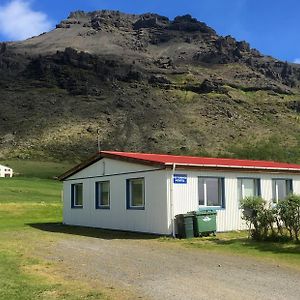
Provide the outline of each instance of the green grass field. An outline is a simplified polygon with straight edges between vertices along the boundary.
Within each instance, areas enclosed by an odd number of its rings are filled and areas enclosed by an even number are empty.
[[[73,166],[75,165],[70,163],[52,162],[45,162],[25,160],[1,160],[0,164],[8,166],[13,169],[17,176],[26,177],[33,177],[47,179],[52,179],[62,174]]]
[[[22,177],[6,178],[0,178],[0,300],[66,299],[108,299],[101,292],[90,288],[87,284],[65,280],[56,269],[55,265],[49,264],[33,255],[34,249],[37,245],[50,242],[54,239],[60,237],[36,229],[31,225],[45,223],[58,222],[62,222],[62,212],[61,193],[62,185],[58,180],[45,179],[56,176],[57,172],[62,173],[67,166],[54,163],[28,162],[27,163],[15,161],[7,163],[23,176]]]
[[[105,299],[109,298],[118,299],[115,295],[111,296],[106,290],[97,290],[88,282],[78,282],[64,277],[64,271],[57,264],[48,262],[35,255],[35,248],[41,245],[45,247],[53,242],[71,237],[70,233],[77,235],[84,235],[101,238],[110,234],[124,238],[125,233],[112,232],[86,228],[66,227],[59,225],[47,225],[60,227],[57,232],[39,230],[39,224],[52,223],[58,223],[62,221],[62,210],[61,193],[62,185],[59,181],[51,179],[68,168],[68,165],[53,163],[29,162],[21,162],[15,161],[10,163],[21,176],[0,179],[0,300],[69,299]],[[152,243],[163,242],[175,247],[191,247],[196,248],[200,251],[212,251],[230,255],[242,255],[276,262],[278,264],[300,269],[300,245],[293,243],[258,243],[247,239],[247,232],[218,234],[217,237],[205,238],[198,238],[186,240],[174,240],[170,238],[154,238]]]

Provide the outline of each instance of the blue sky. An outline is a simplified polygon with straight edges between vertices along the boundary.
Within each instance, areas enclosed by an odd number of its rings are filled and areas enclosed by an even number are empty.
[[[300,62],[300,24],[299,20],[300,0],[184,0],[60,0],[0,0],[0,41],[19,40],[51,29],[61,20],[66,18],[70,11],[79,10],[90,11],[104,9],[112,9],[130,13],[155,12],[173,18],[178,15],[190,14],[212,27],[221,35],[231,35],[237,39],[249,41],[252,47],[256,48],[263,53],[283,60]]]

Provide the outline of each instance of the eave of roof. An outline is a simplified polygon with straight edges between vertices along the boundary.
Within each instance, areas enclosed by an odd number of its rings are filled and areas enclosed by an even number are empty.
[[[154,162],[150,160],[140,160],[133,158],[129,157],[125,157],[112,154],[110,151],[101,151],[95,155],[79,164],[64,173],[57,178],[61,181],[62,181],[77,173],[82,170],[96,162],[104,158],[108,158],[113,159],[130,162],[132,163],[136,163],[153,166],[159,166],[161,167],[165,165],[163,164],[158,162]]]
[[[4,168],[11,169],[10,167],[4,165],[0,165],[0,167]]]
[[[185,156],[179,156],[158,154],[135,153],[110,151],[101,151],[89,159],[76,166],[59,177],[60,180],[64,180],[103,158],[107,158],[130,162],[133,163],[170,168],[174,165],[181,168],[215,169],[220,170],[229,171],[234,170],[247,172],[245,171],[259,172],[266,171],[274,173],[300,173],[300,165],[267,161],[249,160],[218,158],[197,157]]]
[[[99,153],[97,153],[97,154],[86,160],[77,165],[64,173],[57,178],[61,181],[62,181],[73,175],[87,167],[91,165],[97,161],[101,159],[101,157]]]

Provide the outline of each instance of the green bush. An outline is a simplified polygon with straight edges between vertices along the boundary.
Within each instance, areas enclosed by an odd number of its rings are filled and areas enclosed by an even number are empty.
[[[295,239],[299,242],[300,224],[300,195],[289,195],[286,199],[282,201],[277,205],[277,209],[278,215],[280,218],[285,227],[288,231],[290,235],[291,239]]]
[[[243,218],[246,222],[249,228],[249,231],[254,239],[259,240],[266,239],[270,230],[273,236],[274,232],[275,234],[273,225],[275,220],[274,216],[273,209],[267,206],[267,202],[263,198],[259,197],[245,197],[241,202],[241,207],[243,210]]]
[[[271,207],[271,203],[269,206],[266,201],[260,197],[248,197],[242,200],[240,206],[243,211],[243,218],[247,224],[252,238],[256,240],[277,239],[281,239],[286,238],[285,232],[288,231],[290,238],[299,241],[300,229],[300,195],[293,195],[291,194],[285,199],[279,202],[275,207]]]

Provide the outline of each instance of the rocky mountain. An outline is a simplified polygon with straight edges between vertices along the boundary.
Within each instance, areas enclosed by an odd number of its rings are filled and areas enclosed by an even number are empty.
[[[0,158],[80,159],[97,151],[97,136],[99,135],[102,149],[173,153],[252,157],[293,161],[300,161],[300,65],[283,62],[262,54],[244,41],[237,41],[230,36],[222,37],[204,23],[200,22],[189,15],[179,16],[172,20],[156,14],[131,15],[113,11],[98,11],[87,13],[78,10],[57,25],[54,30],[21,42],[0,43]]]

